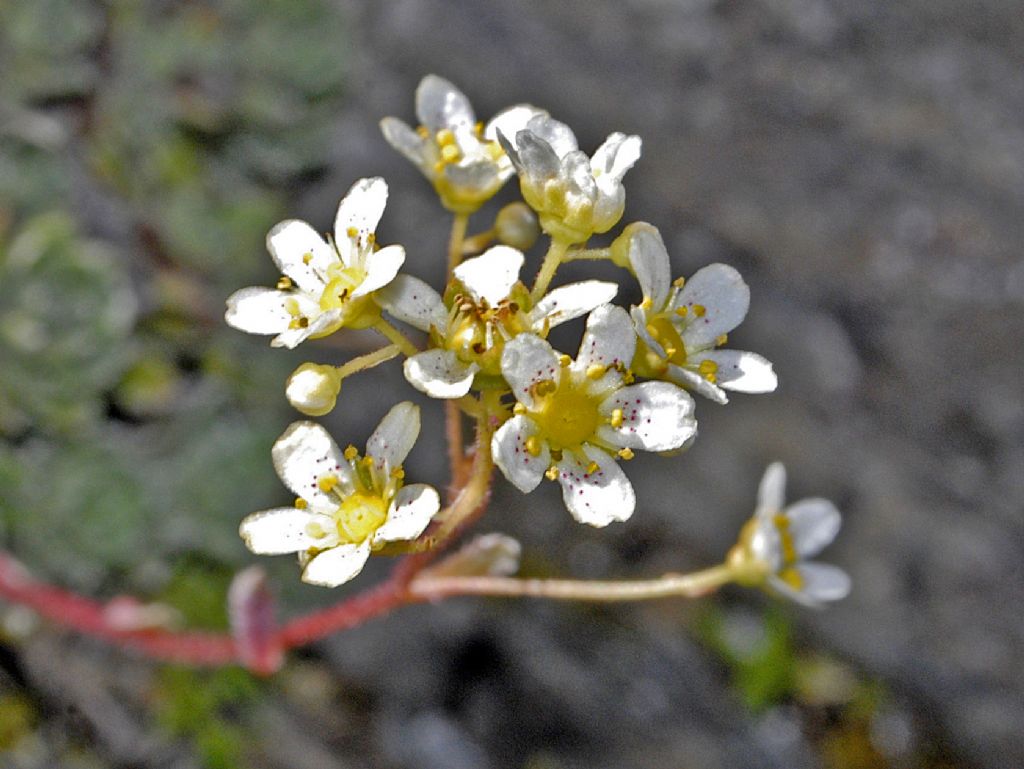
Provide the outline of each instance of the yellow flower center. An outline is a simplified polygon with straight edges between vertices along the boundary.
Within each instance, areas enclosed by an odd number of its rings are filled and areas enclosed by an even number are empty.
[[[601,400],[589,394],[586,389],[586,379],[578,383],[566,372],[557,388],[551,380],[542,381],[535,386],[535,405],[530,411],[530,415],[540,429],[540,434],[553,450],[580,450],[581,444],[592,439],[597,429],[605,421],[597,410]]]
[[[527,317],[520,303],[529,301],[525,291],[519,291],[517,286],[511,291],[516,298],[507,298],[492,307],[483,302],[477,304],[468,295],[459,294],[454,297],[451,313],[453,313],[447,336],[443,341],[444,346],[455,353],[464,363],[476,363],[484,375],[500,376],[500,361],[505,341],[528,330]]]
[[[344,542],[355,544],[363,542],[370,536],[386,521],[388,508],[384,500],[377,494],[358,492],[344,498],[334,516],[340,539]]]
[[[339,263],[331,265],[328,271],[329,280],[320,297],[320,306],[323,311],[335,309],[341,309],[346,306],[353,291],[361,285],[366,276],[365,271],[358,267],[344,267]]]

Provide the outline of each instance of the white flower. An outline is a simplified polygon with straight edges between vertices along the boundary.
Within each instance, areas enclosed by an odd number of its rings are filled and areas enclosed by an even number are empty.
[[[359,179],[340,202],[335,221],[333,242],[326,241],[306,222],[295,220],[282,221],[267,234],[267,248],[283,276],[275,289],[251,287],[238,290],[227,301],[226,323],[240,330],[256,334],[275,334],[271,346],[293,348],[306,339],[325,336],[344,326],[362,328],[372,324],[378,312],[369,294],[392,281],[405,259],[404,249],[399,244],[377,249],[374,231],[384,211],[388,193],[387,185],[382,178]]]
[[[513,173],[511,162],[497,141],[497,131],[512,135],[541,111],[527,104],[516,105],[500,112],[486,126],[477,122],[468,98],[450,82],[436,75],[427,75],[420,83],[416,92],[416,113],[421,125],[415,130],[398,118],[386,117],[380,123],[384,137],[391,145],[414,163],[434,186],[445,207],[456,213],[472,213],[495,194]]]
[[[583,315],[612,299],[617,291],[617,284],[593,280],[562,286],[551,291],[531,307],[529,293],[517,279],[525,258],[520,251],[507,246],[494,246],[478,257],[467,259],[455,268],[454,275],[463,290],[453,294],[448,309],[438,294],[424,282],[403,274],[378,295],[378,302],[392,315],[422,330],[431,332],[434,348],[411,356],[404,364],[405,377],[416,388],[435,398],[458,398],[468,393],[477,375],[500,380],[502,352],[507,341],[526,331],[544,337],[555,326]]]
[[[513,416],[498,429],[491,444],[495,462],[508,480],[525,493],[532,491],[544,476],[560,481],[565,505],[577,521],[600,527],[632,516],[636,500],[632,487],[615,458],[632,458],[634,449],[659,452],[677,449],[687,444],[696,434],[692,398],[683,390],[667,382],[649,382],[627,386],[623,370],[634,353],[635,337],[625,310],[606,304],[591,312],[577,359],[558,355],[546,341],[527,332],[506,343],[501,362],[502,371],[517,400]]]
[[[290,404],[299,411],[310,416],[322,416],[334,409],[341,386],[341,377],[336,367],[308,362],[300,365],[290,376],[286,384],[286,396]]]
[[[419,407],[405,401],[391,409],[368,440],[365,457],[360,457],[353,445],[341,451],[323,427],[311,422],[294,422],[272,448],[275,469],[286,486],[298,496],[295,506],[261,511],[245,517],[240,526],[240,534],[249,549],[258,554],[298,553],[305,583],[334,587],[358,575],[372,551],[390,541],[418,539],[440,507],[437,491],[424,484],[403,485],[402,463],[419,435]]]
[[[815,555],[833,541],[841,525],[841,515],[831,501],[820,498],[803,499],[783,508],[786,476],[784,465],[776,462],[768,466],[759,488],[757,507],[753,517],[744,528],[739,543],[730,555],[730,560],[746,573],[743,581],[751,583],[763,582],[774,591],[807,606],[818,607],[825,602],[839,600],[847,596],[850,590],[850,577],[840,568],[803,559]]]
[[[513,134],[502,129],[497,136],[519,174],[523,198],[538,213],[542,227],[550,236],[572,243],[585,242],[591,234],[606,232],[618,222],[624,210],[625,192],[621,182],[624,175],[640,158],[642,141],[639,137],[616,133],[611,134],[591,158],[578,149],[577,140],[569,127],[545,114],[531,118],[524,129]]]
[[[639,281],[644,297],[640,305],[631,309],[635,330],[641,342],[633,366],[637,373],[653,378],[668,379],[723,405],[728,400],[723,388],[744,393],[762,393],[774,391],[778,383],[770,361],[752,352],[716,349],[727,341],[727,336],[743,319],[749,307],[749,289],[735,268],[718,263],[702,268],[687,281],[671,281],[669,257],[658,230],[649,224],[632,224],[618,241],[628,244],[628,260]]]

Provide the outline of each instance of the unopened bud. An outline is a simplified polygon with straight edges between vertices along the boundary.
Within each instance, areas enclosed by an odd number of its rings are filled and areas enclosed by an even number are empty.
[[[499,212],[495,221],[495,232],[498,240],[504,244],[520,250],[527,250],[536,242],[540,234],[540,229],[536,215],[525,203],[516,202],[504,206]]]
[[[322,416],[328,413],[334,408],[341,386],[341,379],[336,368],[332,366],[312,363],[304,363],[291,374],[286,385],[286,396],[291,405],[302,413],[311,416]]]

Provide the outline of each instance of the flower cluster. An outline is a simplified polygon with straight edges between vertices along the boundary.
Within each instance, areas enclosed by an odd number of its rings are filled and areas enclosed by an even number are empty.
[[[249,333],[275,335],[271,344],[290,348],[345,328],[374,329],[386,339],[384,347],[338,366],[309,362],[296,369],[285,390],[291,404],[309,416],[322,416],[333,410],[346,377],[402,355],[405,379],[421,394],[450,402],[449,416],[474,418],[477,434],[471,481],[486,489],[494,466],[522,493],[531,493],[546,478],[559,484],[566,509],[577,521],[598,527],[630,518],[637,503],[633,488],[619,464],[641,450],[675,456],[698,436],[693,392],[725,405],[727,392],[768,393],[778,384],[771,363],[757,353],[726,349],[728,336],[748,314],[750,291],[737,271],[724,263],[705,266],[686,280],[672,277],[670,258],[657,228],[644,222],[630,223],[609,245],[587,248],[591,237],[612,231],[625,213],[624,175],[641,159],[641,138],[615,132],[588,158],[569,126],[525,103],[505,109],[485,125],[477,122],[467,98],[449,82],[431,74],[416,89],[417,129],[393,117],[380,122],[385,139],[420,169],[454,218],[445,282],[439,288],[401,269],[406,262],[403,246],[379,246],[375,232],[387,200],[387,184],[380,178],[358,180],[340,203],[332,237],[323,238],[307,223],[289,220],[271,229],[266,245],[282,275],[275,288],[245,288],[228,299],[227,323]],[[442,540],[463,523],[457,503],[441,512],[437,492],[422,484],[404,485],[403,463],[419,432],[419,409],[404,402],[388,412],[361,455],[351,446],[341,452],[325,430],[312,422],[295,422],[273,447],[274,467],[297,498],[294,505],[255,513],[243,521],[240,533],[251,550],[260,553],[298,553],[305,582],[339,585],[357,574],[371,554],[400,539],[427,548],[431,523]],[[808,604],[838,598],[848,589],[841,571],[801,561],[832,540],[840,515],[825,500],[810,500],[782,509],[780,466],[771,466],[757,513],[730,558],[734,580],[763,585]],[[604,259],[632,273],[643,297],[628,309],[612,304],[620,285],[595,279],[550,287],[561,264],[575,259]],[[491,228],[467,237],[467,221],[516,173],[524,202],[502,208]],[[556,349],[548,339],[552,328],[585,317],[581,344],[574,358]],[[542,229],[551,240],[531,285],[521,280],[528,250]],[[460,444],[451,452],[455,478],[468,472]],[[459,441],[463,426],[457,422],[447,434]]]

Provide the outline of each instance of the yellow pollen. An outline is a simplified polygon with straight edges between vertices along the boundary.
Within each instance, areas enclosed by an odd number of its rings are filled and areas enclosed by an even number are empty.
[[[686,279],[683,277],[678,277],[673,281],[673,285],[677,288],[681,288],[685,285]]]
[[[706,306],[699,304],[695,304],[693,307],[694,316],[699,317],[703,317],[706,313]]]
[[[454,163],[458,161],[461,155],[461,154],[457,146],[453,144],[450,144],[442,147],[441,154],[442,160],[447,163]]]
[[[449,129],[445,128],[438,131],[435,137],[437,144],[442,147],[446,147],[455,143],[455,134]]]
[[[716,338],[715,343],[716,346],[721,346],[725,345],[728,341],[728,335],[723,333]]]
[[[399,480],[404,479],[405,475],[404,468],[398,467],[392,470],[390,474],[392,478]]]
[[[365,467],[369,467],[373,465],[374,459],[369,456],[365,456],[360,460],[361,464]]]
[[[312,260],[313,256],[311,252],[307,252],[302,256],[302,260],[305,265],[309,265]]]
[[[338,477],[333,475],[325,475],[317,480],[317,485],[320,490],[325,493],[329,493],[336,487],[339,482]]]
[[[631,460],[634,456],[634,452],[628,447],[624,447],[617,452],[617,454],[621,459],[626,460]]]
[[[354,226],[349,226],[346,231],[346,235],[351,239],[355,239],[359,233],[358,229]]]
[[[349,461],[354,460],[358,455],[358,451],[355,446],[349,444],[345,449],[343,453],[344,458]]]
[[[685,317],[688,313],[688,308],[685,306],[681,306],[675,309],[675,314],[681,317]]]
[[[617,428],[621,426],[623,422],[623,410],[620,408],[616,408],[611,411],[610,423],[612,427]]]
[[[706,359],[701,361],[698,368],[701,375],[706,376],[710,374],[716,374],[718,370],[718,366],[716,362],[710,359]]]
[[[586,467],[586,473],[591,474],[596,473],[600,469],[598,463],[593,461]]]
[[[604,375],[607,371],[607,367],[600,364],[591,364],[586,370],[586,376],[591,379],[597,379]]]
[[[300,497],[295,499],[294,506],[297,509],[305,509],[309,506],[306,500]]]
[[[640,304],[640,307],[645,310],[650,310],[653,306],[653,301],[651,297],[645,296]]]
[[[555,391],[558,388],[553,380],[543,380],[533,385],[533,394],[537,397],[543,397]]]
[[[526,413],[526,407],[521,403],[517,402],[512,409],[514,414],[519,415]]]
[[[293,287],[293,283],[291,279],[287,276],[283,276],[277,281],[276,288],[279,290],[288,290]]]
[[[678,352],[676,348],[669,346],[665,346],[665,357],[670,359]]]
[[[559,365],[564,368],[569,366],[572,360],[570,356],[566,354],[562,354],[558,356]]]
[[[545,472],[545,476],[548,480],[553,481],[557,480],[558,474],[558,469],[556,465],[551,465]]]
[[[623,375],[623,380],[625,384],[632,384],[635,380],[635,376],[631,370],[627,369]]]
[[[483,132],[484,128],[483,122],[479,121],[474,125],[474,132],[477,136],[481,136]]]
[[[429,138],[429,131],[425,125],[419,125],[416,130],[418,135],[423,138]]]
[[[317,539],[321,539],[327,536],[327,533],[318,521],[312,521],[307,524],[305,528],[308,535]]]
[[[376,234],[371,232],[367,234],[366,239],[367,243],[371,245],[375,244],[376,240]]]
[[[541,451],[541,444],[539,439],[535,435],[527,438],[525,442],[525,449],[530,455],[535,457],[540,455]]]

